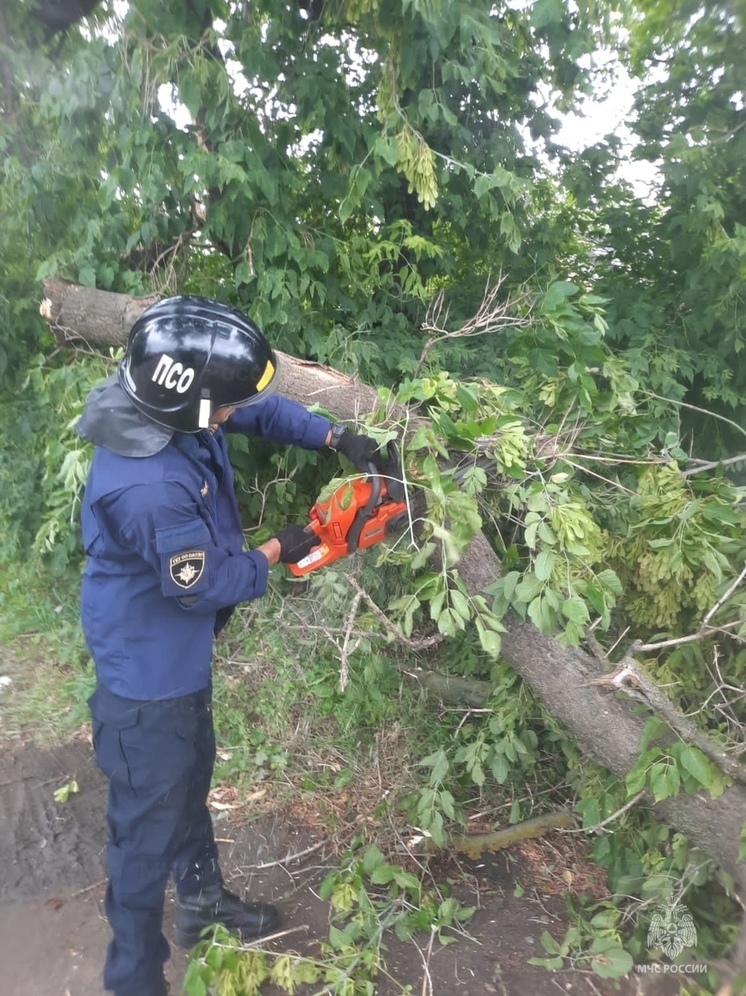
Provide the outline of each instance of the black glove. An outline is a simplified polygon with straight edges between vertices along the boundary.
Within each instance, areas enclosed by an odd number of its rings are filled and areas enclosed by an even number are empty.
[[[345,456],[357,470],[367,473],[370,469],[369,464],[373,463],[378,471],[382,471],[382,458],[376,441],[368,436],[354,433],[345,428],[334,426],[332,432],[332,439],[328,448]]]
[[[314,547],[319,545],[319,539],[309,528],[294,524],[281,528],[277,533],[276,537],[280,544],[280,562],[287,564],[296,564],[308,555]]]

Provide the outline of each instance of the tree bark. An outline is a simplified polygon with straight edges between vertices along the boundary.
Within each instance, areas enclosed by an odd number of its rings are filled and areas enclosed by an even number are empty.
[[[159,299],[158,295],[138,298],[74,285],[55,279],[47,279],[44,285],[46,295],[41,304],[40,311],[59,345],[72,346],[84,343],[89,347],[120,348],[125,344],[129,330],[142,313]],[[306,405],[319,404],[340,420],[354,420],[362,414],[369,414],[378,408],[377,391],[317,362],[300,360],[277,350],[279,360],[278,391]]]
[[[557,640],[542,634],[532,626],[509,618],[503,640],[503,657],[539,697],[547,709],[576,738],[588,756],[622,779],[636,762],[647,717],[620,692],[587,683],[609,670],[608,664],[577,649],[563,647]],[[685,834],[692,843],[714,859],[733,879],[741,896],[746,896],[746,864],[738,859],[741,829],[746,822],[746,786],[736,783],[715,800],[704,792],[684,794],[651,806],[657,817]],[[45,284],[46,297],[40,310],[60,345],[73,345],[81,340],[91,345],[122,346],[133,322],[154,299],[130,297],[49,280]],[[307,405],[317,401],[338,420],[351,420],[379,408],[376,390],[327,367],[281,354],[280,392]],[[476,594],[494,582],[499,574],[499,560],[485,536],[479,533],[461,559],[458,571],[469,593]]]

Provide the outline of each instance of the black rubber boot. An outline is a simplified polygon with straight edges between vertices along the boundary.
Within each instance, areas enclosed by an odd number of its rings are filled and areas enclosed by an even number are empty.
[[[188,948],[197,943],[204,928],[216,924],[222,925],[245,940],[256,938],[272,933],[279,922],[279,914],[274,906],[262,903],[246,903],[223,887],[218,886],[190,897],[178,897],[175,916],[175,940],[178,947]]]

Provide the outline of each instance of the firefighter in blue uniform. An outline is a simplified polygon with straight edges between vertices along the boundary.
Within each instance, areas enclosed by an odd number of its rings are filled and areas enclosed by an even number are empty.
[[[245,550],[224,433],[243,432],[281,443],[342,452],[360,470],[381,459],[372,439],[335,424],[274,392],[278,360],[260,330],[244,314],[210,299],[182,295],[162,301],[144,312],[132,328],[118,372],[91,391],[76,431],[95,447],[83,503],[82,526],[86,560],[81,592],[81,615],[85,637],[96,666],[97,686],[90,700],[96,761],[109,780],[106,910],[113,934],[104,969],[104,986],[119,996],[160,996],[168,991],[162,968],[170,953],[162,929],[165,888],[171,874],[176,888],[175,940],[181,946],[193,946],[205,926],[220,922],[246,939],[272,933],[278,921],[277,910],[269,904],[245,902],[224,887],[207,801],[215,755],[210,683],[212,643],[236,604],[265,594],[270,565],[297,562],[314,548],[315,536],[300,525],[289,525],[251,551]]]

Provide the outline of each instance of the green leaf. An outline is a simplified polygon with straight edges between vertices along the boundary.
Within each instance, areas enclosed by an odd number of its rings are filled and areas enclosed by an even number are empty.
[[[397,869],[393,866],[389,864],[381,864],[372,871],[370,878],[372,883],[378,885],[385,885],[392,881],[396,875]]]
[[[463,620],[455,615],[453,611],[449,609],[444,609],[437,618],[437,627],[440,633],[450,637],[455,636],[457,630],[463,624]]]
[[[532,957],[527,960],[527,964],[534,965],[550,970],[556,970],[562,968],[565,960],[559,956],[555,956],[550,958]]]
[[[201,967],[197,960],[190,960],[187,966],[183,982],[183,990],[187,996],[207,996],[207,986],[199,974]]]
[[[603,978],[616,979],[626,975],[634,968],[634,960],[631,954],[627,951],[617,942],[604,938],[595,940],[591,948],[591,952],[594,956],[591,961],[591,967],[596,974]]]
[[[542,302],[544,311],[549,312],[553,311],[568,298],[577,294],[579,288],[577,285],[567,281],[557,281],[550,286]],[[559,2],[559,0],[550,0],[550,2]]]
[[[395,167],[399,161],[399,145],[396,137],[385,135],[380,135],[377,139],[374,146],[374,153],[382,158],[390,167]]]
[[[326,874],[319,888],[319,894],[322,900],[327,901],[331,896],[338,878],[338,872],[334,870]]]
[[[496,753],[490,765],[490,769],[494,777],[498,784],[504,784],[507,779],[509,772],[509,766],[505,756],[501,753]]]
[[[542,596],[538,596],[528,605],[528,616],[537,628],[544,633],[549,633],[556,624],[556,618],[546,597]]]
[[[472,495],[481,493],[484,489],[487,483],[487,476],[483,470],[479,467],[471,467],[466,469],[463,474],[461,480],[461,486],[466,493]]]
[[[444,814],[450,819],[456,819],[455,801],[451,793],[445,790],[441,790],[439,794],[439,803]]]
[[[591,925],[597,930],[609,930],[614,928],[619,924],[620,912],[615,908],[613,909],[605,908],[591,918]]]
[[[333,948],[339,950],[347,947],[349,942],[346,934],[341,930],[332,924],[329,928],[328,935],[328,939]]]
[[[93,266],[89,265],[82,265],[78,272],[78,282],[83,286],[94,288],[96,285],[96,272]]]
[[[339,220],[344,225],[352,215],[356,207],[356,206],[351,193],[346,197],[344,198],[340,204],[338,211]]]
[[[480,410],[480,403],[478,397],[470,388],[463,384],[459,383],[456,388],[456,397],[464,412],[475,412]]]
[[[678,753],[678,759],[681,766],[703,786],[708,787],[712,779],[712,771],[711,764],[704,754],[698,748],[691,746],[684,746]]]
[[[255,278],[254,277],[251,271],[250,266],[247,260],[244,259],[239,262],[234,271],[234,282],[236,287],[240,288],[242,284],[248,283]]]
[[[461,592],[456,589],[452,589],[449,596],[453,607],[457,614],[467,621],[471,617],[471,612],[467,598]]]
[[[521,577],[519,571],[511,571],[504,576],[499,582],[503,596],[508,603],[513,600],[516,587]]]
[[[590,618],[586,604],[579,596],[571,596],[562,603],[562,612],[563,616],[580,626],[587,624]]]
[[[532,5],[531,12],[531,20],[533,25],[537,30],[552,25],[562,23],[565,14],[563,5],[560,0],[538,0]]]
[[[647,781],[648,763],[648,759],[646,755],[642,755],[635,763],[628,773],[625,780],[625,785],[630,798],[636,795],[644,789]]]
[[[547,930],[542,931],[541,938],[540,938],[542,946],[549,954],[556,955],[561,952],[561,946]]]
[[[542,550],[537,556],[534,563],[534,572],[537,578],[542,581],[549,581],[557,561],[557,555],[550,551]]]
[[[640,746],[641,751],[647,751],[651,743],[655,741],[660,736],[666,733],[669,728],[665,722],[657,716],[650,716],[646,723],[641,737]]]
[[[69,799],[71,795],[79,792],[79,787],[77,781],[72,780],[54,791],[53,795],[56,802],[62,804],[66,803]]]
[[[490,628],[486,627],[477,619],[477,627],[480,644],[483,650],[491,657],[496,659],[500,656],[501,648],[501,637],[499,633]]]
[[[596,826],[601,821],[599,801],[596,797],[589,797],[580,801],[577,805],[583,816],[583,828],[586,829]]]
[[[430,779],[431,784],[437,784],[441,782],[447,773],[450,765],[445,749],[441,748],[439,750],[429,755],[420,761],[420,765],[432,768]]]
[[[365,874],[369,875],[378,867],[385,862],[384,856],[378,847],[374,844],[367,849],[362,860],[362,867]]]
[[[657,802],[677,794],[680,787],[680,776],[676,765],[670,761],[662,761],[653,764],[650,768],[648,774],[649,785]]]
[[[590,581],[585,585],[584,596],[591,607],[599,616],[604,616],[606,607],[602,590]]]
[[[599,572],[596,576],[596,580],[615,595],[620,596],[623,594],[623,586],[617,574],[612,569],[606,569]]]
[[[544,519],[539,523],[538,530],[538,536],[545,545],[554,546],[558,544],[558,538],[557,536],[549,524]]]
[[[474,193],[479,200],[488,192],[501,184],[501,178],[495,175],[488,175],[481,174],[477,178],[474,184]]]
[[[512,601],[515,603],[529,603],[543,590],[544,584],[533,572],[526,572],[520,582],[516,585]]]

